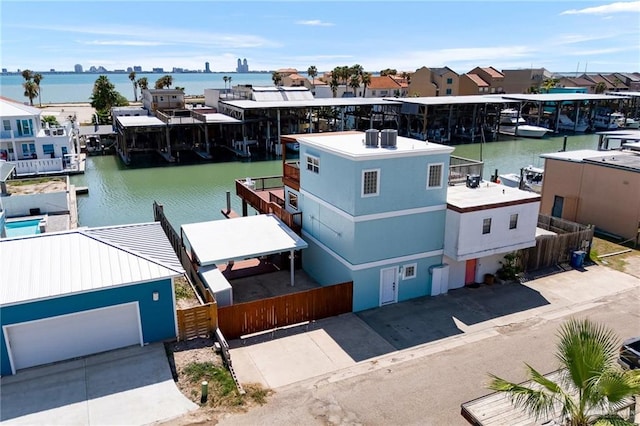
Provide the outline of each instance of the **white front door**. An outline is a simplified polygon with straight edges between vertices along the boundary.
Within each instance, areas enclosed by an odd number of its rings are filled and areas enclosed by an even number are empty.
[[[380,306],[397,302],[397,284],[398,272],[397,267],[382,269],[380,273]]]

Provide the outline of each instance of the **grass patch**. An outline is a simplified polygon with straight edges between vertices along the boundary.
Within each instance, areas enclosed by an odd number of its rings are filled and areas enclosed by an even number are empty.
[[[66,182],[65,178],[59,177],[43,177],[41,178],[20,179],[10,180],[6,182],[8,187],[19,187],[29,185],[33,185],[45,183],[58,182]]]
[[[191,384],[192,388],[190,393],[194,401],[200,402],[201,390],[201,384],[204,380],[208,382],[208,401],[202,405],[215,408],[236,408],[243,407],[251,403],[264,404],[270,392],[259,385],[248,385],[245,389],[246,395],[241,395],[238,391],[234,381],[228,370],[222,366],[209,362],[193,362],[185,366],[182,373],[187,381]]]
[[[175,287],[175,291],[176,299],[180,300],[181,299],[187,299],[194,298],[193,290],[186,277],[182,276],[175,279],[174,281]]]
[[[627,264],[626,257],[638,255],[638,250],[633,250],[631,245],[622,245],[616,242],[604,238],[594,237],[592,243],[590,255],[591,260],[599,264],[605,265],[613,269],[624,272]],[[631,252],[601,258],[598,256],[624,251],[632,248]]]

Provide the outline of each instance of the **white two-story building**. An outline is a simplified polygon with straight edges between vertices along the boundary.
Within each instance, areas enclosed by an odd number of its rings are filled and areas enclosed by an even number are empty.
[[[53,174],[78,171],[77,155],[79,151],[78,144],[78,131],[75,123],[68,121],[58,125],[50,125],[42,122],[43,111],[39,109],[5,98],[0,98],[0,119],[2,123],[2,128],[0,132],[0,160],[7,161],[15,165],[15,171],[18,176]]]

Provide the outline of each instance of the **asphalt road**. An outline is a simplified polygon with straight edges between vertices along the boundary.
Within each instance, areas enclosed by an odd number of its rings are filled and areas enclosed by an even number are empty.
[[[264,406],[253,409],[247,413],[228,415],[219,422],[224,425],[288,424],[325,425],[468,425],[460,414],[460,404],[489,393],[485,387],[488,381],[487,373],[490,372],[512,381],[526,380],[524,361],[544,374],[558,368],[554,355],[557,329],[567,317],[551,317],[547,319],[539,318],[496,328],[497,334],[480,336],[477,342],[414,357],[410,354],[358,366],[350,371],[342,371],[301,382],[279,389]],[[630,336],[640,335],[640,287],[600,299],[589,309],[578,312],[574,316],[580,318],[588,317],[594,321],[605,323],[617,333],[621,340]]]

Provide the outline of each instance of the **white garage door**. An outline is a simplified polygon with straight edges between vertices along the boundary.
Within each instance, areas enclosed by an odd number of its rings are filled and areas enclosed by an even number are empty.
[[[8,338],[13,370],[16,370],[133,345],[142,344],[142,338],[137,303],[130,303],[76,313],[7,326],[5,332]]]

